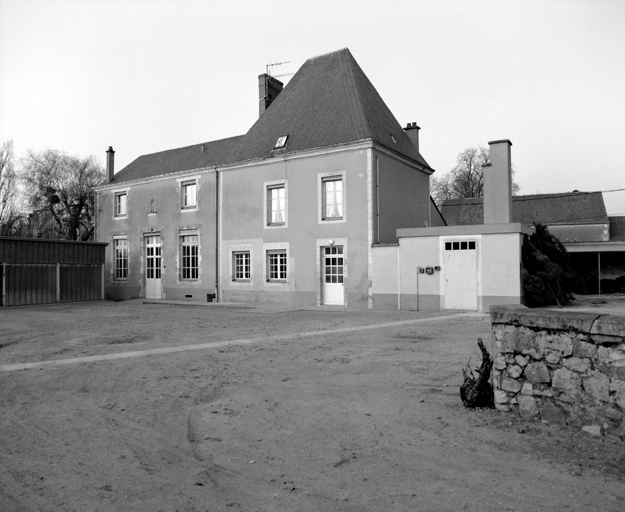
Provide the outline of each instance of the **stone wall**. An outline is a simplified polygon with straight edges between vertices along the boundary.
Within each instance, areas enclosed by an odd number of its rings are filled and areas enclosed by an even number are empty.
[[[493,383],[496,408],[501,411],[517,411],[525,418],[537,418],[553,423],[581,428],[592,434],[607,434],[625,439],[625,316],[619,316],[529,309],[517,306],[496,306],[491,309],[493,340]]]

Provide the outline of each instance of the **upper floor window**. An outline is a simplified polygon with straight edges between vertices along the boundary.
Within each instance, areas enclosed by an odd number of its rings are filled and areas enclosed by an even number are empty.
[[[127,216],[127,192],[120,192],[115,194],[115,217]]]
[[[284,184],[279,185],[273,185],[268,187],[267,192],[268,218],[268,225],[281,225],[285,223],[286,219],[286,197]]]
[[[193,209],[197,207],[197,184],[196,180],[191,180],[182,182],[181,186],[182,200],[182,209]]]
[[[322,216],[324,220],[343,219],[343,180],[341,176],[336,177],[322,178]]]
[[[180,278],[186,280],[197,280],[199,275],[199,241],[197,233],[192,235],[184,235],[180,236],[181,252],[181,267]]]

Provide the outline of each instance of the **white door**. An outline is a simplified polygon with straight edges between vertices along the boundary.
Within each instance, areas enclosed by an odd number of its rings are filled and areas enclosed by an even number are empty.
[[[477,310],[477,241],[454,241],[452,242],[445,242],[445,295],[444,297],[445,309],[470,310]]]
[[[324,305],[344,305],[345,301],[344,296],[344,263],[343,246],[330,246],[322,248],[323,287],[322,294]]]
[[[146,298],[161,299],[161,256],[162,252],[160,235],[151,235],[145,237],[146,245]]]

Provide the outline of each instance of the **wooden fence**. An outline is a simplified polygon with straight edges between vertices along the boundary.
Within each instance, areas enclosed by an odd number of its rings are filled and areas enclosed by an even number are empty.
[[[5,306],[96,300],[104,299],[103,272],[106,243],[101,243],[0,237],[0,305]]]

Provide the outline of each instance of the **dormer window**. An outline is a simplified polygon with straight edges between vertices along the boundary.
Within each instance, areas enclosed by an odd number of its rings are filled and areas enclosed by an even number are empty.
[[[288,139],[288,135],[284,136],[279,137],[274,147],[274,149],[280,149],[285,147],[287,139]]]

